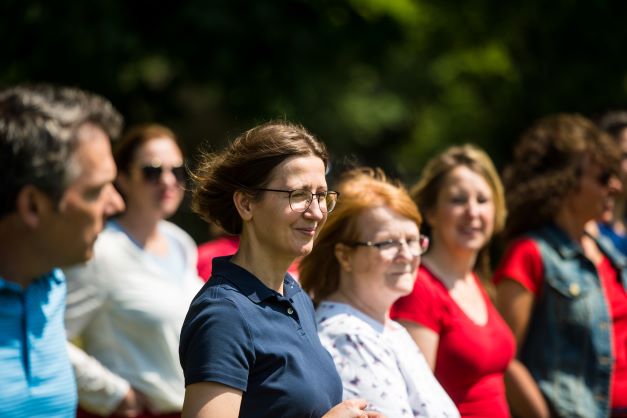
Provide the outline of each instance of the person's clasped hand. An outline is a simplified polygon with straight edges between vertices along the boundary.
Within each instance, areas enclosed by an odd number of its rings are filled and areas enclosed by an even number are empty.
[[[385,415],[375,411],[366,411],[365,409],[368,405],[367,401],[363,399],[349,399],[351,400],[346,400],[334,407],[325,414],[323,418],[386,418]]]
[[[146,410],[147,402],[145,395],[138,390],[130,387],[126,395],[121,401],[113,414],[113,416],[128,418],[133,418],[139,416]]]

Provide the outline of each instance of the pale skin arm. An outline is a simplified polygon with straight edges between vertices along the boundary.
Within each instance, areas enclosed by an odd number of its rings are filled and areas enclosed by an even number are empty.
[[[182,418],[238,418],[242,400],[242,391],[218,383],[210,382],[203,382],[189,385],[186,389],[182,414]],[[364,411],[367,405],[366,400],[356,399],[347,400],[337,405],[325,414],[322,418],[385,418],[385,416],[379,413],[368,411]]]
[[[508,367],[505,374],[505,381],[508,400],[515,415],[534,418],[549,418],[550,414],[548,406],[535,381],[525,366],[515,358]],[[519,348],[525,339],[535,299],[533,293],[514,280],[503,280],[497,287],[497,308],[512,330]]]
[[[414,322],[403,320],[397,321],[402,324],[407,330],[414,341],[424,356],[432,371],[435,369],[438,345],[439,345],[439,334],[428,328]]]
[[[367,405],[367,401],[362,399],[349,399],[351,400],[346,400],[329,410],[322,418],[387,418],[382,414],[377,412],[364,410]]]
[[[242,391],[230,387],[219,383],[211,382],[202,382],[189,385],[186,388],[182,414],[182,418],[238,418],[242,399]]]

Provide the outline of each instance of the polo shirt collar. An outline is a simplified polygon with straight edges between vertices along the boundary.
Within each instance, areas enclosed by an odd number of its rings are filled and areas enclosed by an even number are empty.
[[[64,281],[64,275],[61,269],[55,268],[50,271],[42,275],[36,279],[31,282],[31,284],[36,282],[40,280],[48,280],[60,283]],[[25,290],[22,286],[14,282],[7,280],[0,276],[0,290],[6,289],[17,292],[21,292]]]
[[[212,263],[212,271],[216,276],[220,276],[232,283],[246,296],[254,303],[258,303],[272,297],[279,299],[284,298],[291,298],[297,293],[301,291],[301,289],[297,282],[286,272],[284,279],[284,295],[281,295],[275,291],[269,288],[250,272],[243,268],[235,264],[230,262],[231,256],[215,257]]]

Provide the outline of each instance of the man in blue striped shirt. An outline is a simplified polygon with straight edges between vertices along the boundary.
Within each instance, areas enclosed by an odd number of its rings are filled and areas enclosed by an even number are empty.
[[[74,88],[62,88],[46,85],[14,87],[0,92],[0,417],[75,417],[77,396],[74,377],[68,357],[63,319],[64,315],[66,286],[64,276],[58,268],[85,261],[91,257],[95,240],[103,225],[104,218],[123,209],[123,202],[111,184],[117,172],[111,155],[110,138],[117,137],[121,129],[122,118],[109,102],[101,97]]]

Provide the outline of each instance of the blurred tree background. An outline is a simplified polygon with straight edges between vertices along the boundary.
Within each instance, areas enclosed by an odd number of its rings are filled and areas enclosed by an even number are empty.
[[[450,1],[418,0],[232,0],[164,2],[141,0],[76,1],[2,0],[0,34],[4,46],[0,61],[0,88],[20,82],[44,81],[79,86],[107,96],[124,113],[127,125],[153,120],[169,125],[182,137],[192,166],[194,152],[201,143],[219,149],[229,139],[257,123],[280,117],[301,123],[327,143],[335,158],[336,172],[349,161],[378,166],[409,183],[416,180],[425,161],[438,150],[455,143],[474,142],[488,150],[500,168],[508,160],[513,143],[524,128],[540,115],[562,111],[579,112],[592,117],[608,109],[627,107],[627,34],[623,24],[627,2],[598,0],[584,3],[566,0],[511,3],[482,0]],[[207,238],[206,227],[184,208],[177,218],[199,241]]]

